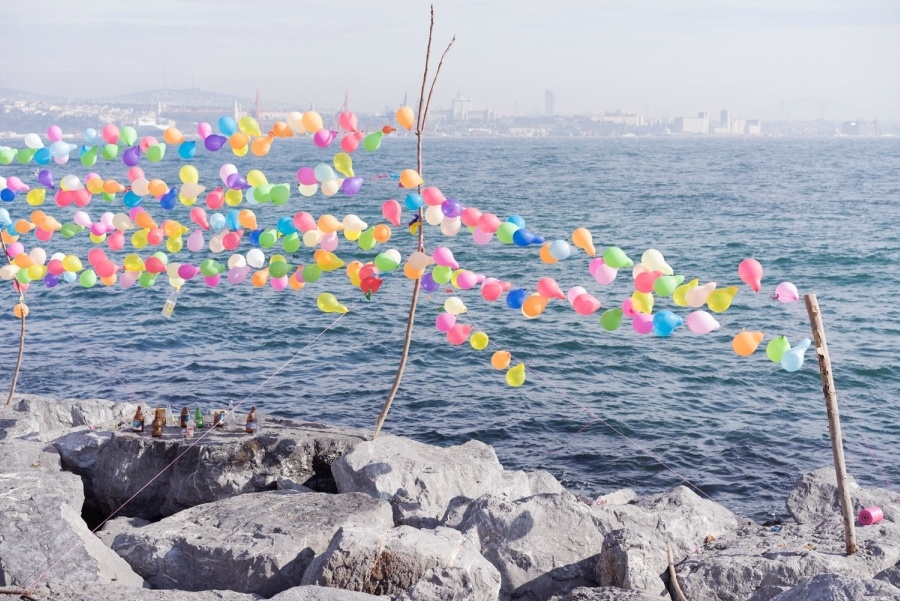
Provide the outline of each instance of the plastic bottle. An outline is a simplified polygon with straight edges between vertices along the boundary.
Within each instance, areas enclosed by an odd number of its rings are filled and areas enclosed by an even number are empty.
[[[196,428],[201,429],[204,427],[204,421],[203,416],[201,410],[199,406],[195,409],[194,420]]]
[[[144,417],[141,406],[139,405],[135,413],[133,420],[132,431],[140,433],[144,432]]]
[[[167,403],[165,414],[165,425],[175,426],[174,416],[171,405]]]
[[[235,422],[234,408],[233,401],[230,400],[229,402],[227,420],[229,427],[234,426]]]
[[[166,318],[170,318],[174,311],[176,303],[177,303],[178,289],[173,289],[166,300],[161,312],[162,316]]]
[[[250,411],[247,417],[245,431],[250,434],[254,434],[257,432],[258,424],[255,406],[252,406]]]

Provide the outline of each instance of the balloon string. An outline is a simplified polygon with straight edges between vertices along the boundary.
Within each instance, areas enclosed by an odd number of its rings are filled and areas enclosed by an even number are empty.
[[[303,347],[299,350],[230,410],[226,413],[226,417],[231,418],[237,410],[282,371],[299,356],[316,342],[328,331],[332,328],[362,300],[358,299],[349,307],[347,312],[341,314]],[[211,428],[204,431],[202,435],[196,439],[130,497],[126,500],[105,519],[90,531],[94,533],[100,529],[163,474],[175,465],[183,456],[194,448],[207,436],[213,432],[215,428]],[[22,590],[27,590],[39,582],[69,555],[85,544],[85,540],[79,540],[74,544],[68,550],[35,578],[30,577],[27,585]],[[40,570],[40,566],[32,575]]]

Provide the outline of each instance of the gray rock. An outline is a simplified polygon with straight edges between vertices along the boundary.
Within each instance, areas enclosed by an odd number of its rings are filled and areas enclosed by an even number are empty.
[[[49,568],[41,579],[57,575],[73,582],[115,582],[122,586],[143,587],[143,580],[120,558],[91,533],[80,516],[84,499],[81,480],[76,475],[61,471],[59,456],[52,447],[47,448],[43,443],[20,440],[0,441],[0,523],[2,527],[0,538],[0,586],[23,586]]]
[[[487,495],[478,499],[470,505],[459,527],[461,531],[479,545],[481,553],[497,568],[502,577],[501,598],[538,600],[582,586],[595,585],[595,564],[603,543],[604,533],[603,526],[586,505],[577,501],[572,494],[542,494],[510,502]]]
[[[385,597],[375,596],[362,593],[338,589],[315,586],[299,586],[287,590],[271,598],[269,601],[374,601],[388,599]]]
[[[835,574],[823,574],[814,577],[791,589],[774,597],[773,601],[900,601],[900,589],[882,581],[852,578]]]
[[[598,496],[593,502],[593,504],[602,507],[610,505],[624,505],[636,502],[637,500],[637,496],[634,490],[626,488],[603,495]]]
[[[276,476],[276,490],[291,490],[299,492],[316,492],[310,488],[298,483],[291,479],[280,476]]]
[[[314,557],[325,550],[336,531],[343,527],[370,528],[379,535],[393,525],[389,504],[361,494],[333,495],[321,493],[298,493],[287,490],[243,495],[191,508],[152,524],[120,533],[113,539],[113,548],[156,588],[191,590],[222,589],[261,594],[267,597],[300,584],[304,573]]]
[[[94,533],[109,547],[113,547],[116,536],[123,533],[131,533],[136,529],[147,525],[151,522],[135,517],[128,517],[122,516],[110,520],[104,523],[102,529]]]
[[[659,601],[659,597],[649,596],[636,591],[628,591],[614,587],[605,587],[591,588],[583,587],[574,590],[564,595],[551,597],[550,601]]]
[[[172,590],[155,590],[125,587],[118,584],[82,584],[76,585],[68,581],[58,581],[54,580],[35,588],[32,593],[33,597],[41,601],[200,601],[256,601],[263,598],[256,595],[225,591],[213,591],[191,592]],[[334,601],[338,601],[342,598],[334,598]]]
[[[900,588],[900,562],[892,567],[886,569],[876,574],[875,578],[889,583],[898,588]]]
[[[622,589],[641,591],[657,598],[661,597],[670,598],[661,575],[667,567],[666,551],[660,551],[660,538],[651,531],[620,529],[612,532],[605,537],[601,553],[597,563],[597,579],[602,585],[618,587]]]
[[[392,500],[398,523],[413,523],[417,526],[435,527],[454,497],[463,496],[474,498],[505,487],[503,470],[492,448],[478,441],[470,441],[462,445],[445,448],[435,447],[404,438],[386,435],[357,445],[349,452],[332,464],[332,472],[340,492],[362,492],[381,499]]]
[[[60,400],[26,394],[15,395],[11,411],[5,406],[0,419],[0,438],[27,438],[43,442],[47,442],[74,428],[83,427],[94,427],[98,429],[113,429],[120,423],[131,420],[136,409],[137,404],[98,399],[80,400]]]
[[[303,579],[303,584],[314,584],[379,595],[406,595],[405,600],[430,599],[453,598],[452,593],[466,592],[465,598],[474,601],[493,601],[497,599],[500,583],[500,576],[495,568],[477,552],[457,530],[439,527],[433,530],[420,530],[407,526],[400,526],[380,534],[371,530],[345,528],[337,533],[325,552],[316,557]]]
[[[102,447],[99,457],[90,467],[82,471],[86,487],[102,513],[108,515],[121,507],[121,514],[154,520],[171,515],[184,509],[241,494],[276,489],[278,477],[286,478],[314,489],[329,492],[334,490],[330,469],[331,462],[365,438],[365,433],[311,424],[292,425],[285,423],[254,436],[233,430],[204,430],[204,439],[183,439],[181,428],[167,427],[163,438],[151,438],[148,432],[140,435],[129,432],[115,432],[107,444]],[[83,449],[79,445],[60,444],[67,465],[74,465],[83,453],[79,450],[73,458],[68,455],[69,449]],[[125,506],[120,507],[152,479],[152,483]]]
[[[787,509],[798,524],[814,523],[840,514],[840,502],[838,496],[835,472],[833,467],[823,467],[799,477],[786,502]],[[881,507],[886,521],[900,522],[900,494],[884,489],[862,489],[853,477],[849,475],[848,484],[855,517],[861,509],[873,506]]]
[[[900,562],[900,524],[884,522],[875,526],[856,529],[859,552],[846,557],[842,521],[837,518],[824,521],[815,526],[787,524],[776,527],[777,532],[770,528],[746,527],[721,537],[700,549],[703,553],[695,553],[676,567],[680,584],[687,598],[715,601],[767,601],[817,575],[832,574],[866,580]]]

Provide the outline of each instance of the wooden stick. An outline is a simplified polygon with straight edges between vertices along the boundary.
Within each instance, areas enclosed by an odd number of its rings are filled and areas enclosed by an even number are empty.
[[[676,596],[676,601],[688,601],[680,587],[675,569],[673,551],[672,553],[671,543],[667,543],[668,563],[668,568],[670,576],[670,581]]]
[[[810,321],[818,360],[826,405],[833,458],[844,529],[846,555],[853,555],[857,550],[852,502],[849,494],[848,477],[845,463],[838,405],[824,329],[816,296],[812,294],[806,294],[804,298]]]
[[[17,360],[13,374],[10,390],[6,404],[10,405],[13,399],[19,374],[23,356],[25,333],[25,312],[26,308],[25,301],[24,292],[17,284],[16,288],[19,293],[19,302],[22,308],[21,326],[20,337]],[[0,246],[9,264],[13,264],[8,255],[6,245],[0,236]]]
[[[420,289],[421,278],[415,280],[410,305],[401,357],[393,383],[377,421],[373,435],[373,439],[378,436],[401,383],[408,357]],[[432,82],[428,97],[426,102],[425,93],[433,34],[434,20],[434,6],[431,4],[431,16],[424,72],[419,102],[419,112],[416,125],[417,147],[417,171],[421,175],[423,170],[422,151],[422,139],[425,131],[427,114],[431,99],[431,93],[439,75],[444,58],[455,40],[455,35],[442,55]],[[423,210],[420,206],[418,213],[419,224],[418,233],[418,252],[424,252],[424,217]],[[421,184],[418,190],[421,194]]]

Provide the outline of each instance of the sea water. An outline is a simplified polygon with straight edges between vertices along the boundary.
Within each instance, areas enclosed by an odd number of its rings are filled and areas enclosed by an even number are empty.
[[[812,335],[803,302],[784,304],[769,298],[778,282],[788,281],[819,298],[840,404],[848,471],[863,485],[900,489],[900,310],[895,300],[900,279],[900,141],[893,139],[803,139],[672,137],[619,139],[425,139],[423,177],[450,197],[502,218],[519,214],[531,231],[549,240],[570,240],[575,227],[588,227],[598,249],[618,245],[638,263],[644,249],[658,248],[679,275],[741,288],[716,332],[697,336],[683,327],[667,338],[637,335],[626,320],[617,332],[603,331],[597,314],[581,317],[564,301],[552,301],[540,318],[528,320],[502,302],[486,303],[476,289],[457,293],[469,309],[459,320],[491,336],[486,351],[450,345],[434,324],[449,288],[421,296],[408,364],[384,431],[447,446],[475,439],[493,446],[505,468],[547,469],[573,491],[590,496],[629,486],[643,495],[686,483],[738,513],[761,519],[785,514],[784,501],[797,476],[832,462],[821,381],[813,348],[800,371],[790,374],[765,358],[764,344],[782,333],[794,344]],[[30,312],[18,391],[62,398],[98,398],[212,408],[241,403],[272,415],[372,429],[393,381],[401,351],[412,285],[398,269],[369,301],[352,287],[341,269],[295,293],[226,282],[208,288],[199,277],[185,284],[169,319],[161,313],[172,290],[162,275],[151,289],[32,285],[27,294]],[[537,246],[476,245],[466,231],[451,239],[426,225],[426,247],[449,246],[461,266],[533,291],[538,277],[554,277],[565,291],[580,284],[610,309],[632,293],[630,270],[622,269],[613,285],[599,286],[588,272],[590,258],[582,251],[552,266],[540,262]],[[390,175],[415,166],[415,140],[386,138],[378,152],[354,152],[354,170],[366,180],[360,195],[305,198],[294,188],[288,205],[241,205],[256,212],[260,227],[273,227],[278,217],[306,210],[314,215],[355,213],[371,225],[380,222],[382,201],[406,196]],[[329,161],[336,149],[318,150],[309,139],[276,140],[267,158],[201,151],[193,162],[207,188],[219,186],[219,167],[229,161],[243,173],[260,168],[272,183],[296,182],[296,169]],[[7,388],[16,358],[19,327],[11,312],[17,297],[8,285],[2,287],[0,385]],[[406,257],[415,247],[415,237],[397,227],[390,242],[367,253],[342,238],[336,253],[344,260],[371,260],[376,252],[395,247]],[[494,350],[507,350],[527,368],[527,384],[513,389],[489,362]],[[738,279],[738,263],[755,257],[765,269],[761,292],[754,293]],[[757,353],[745,358],[732,352],[731,339],[743,330],[766,333]],[[142,163],[147,175],[175,184],[181,163],[173,151],[161,164]],[[84,233],[69,241],[57,235],[43,248],[85,256],[91,244]],[[167,213],[149,196],[142,203],[160,222],[168,217],[195,229],[182,205]],[[345,316],[318,311],[315,297],[326,290],[351,309]],[[120,198],[108,203],[96,196],[86,211],[97,221],[103,211],[124,212]],[[125,167],[118,161],[92,168],[105,178],[125,179]],[[32,209],[21,199],[5,204],[15,218],[27,218]],[[32,184],[31,165],[0,168],[1,175],[18,174]],[[197,263],[211,254],[184,250],[170,260]],[[52,167],[56,176],[89,171],[74,162]],[[304,248],[286,259],[294,265],[311,263],[311,249]],[[60,209],[47,203],[46,211],[66,223],[77,208]],[[655,310],[667,308],[686,318],[689,310],[657,298]],[[131,244],[111,255],[120,265]],[[225,264],[230,252],[213,257]]]

